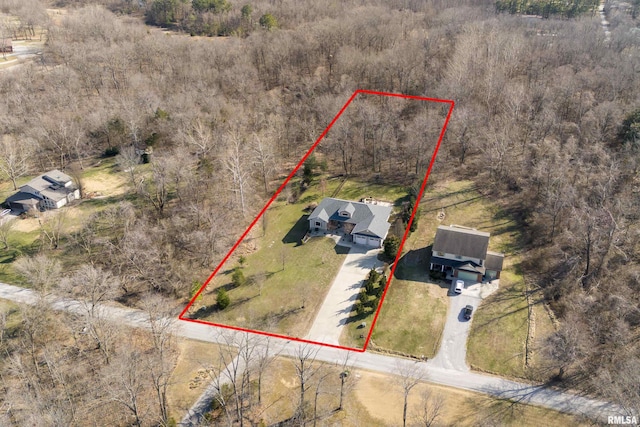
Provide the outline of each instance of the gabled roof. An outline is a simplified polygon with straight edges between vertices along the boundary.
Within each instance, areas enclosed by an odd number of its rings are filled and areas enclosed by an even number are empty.
[[[498,271],[502,271],[504,256],[504,254],[490,251],[487,251],[485,263],[485,267],[487,270]]]
[[[323,208],[318,212],[317,213],[315,209],[314,211],[309,218],[310,219],[320,219],[326,221],[324,222],[328,222],[329,220],[329,216],[325,209]],[[316,214],[315,216],[313,215]]]
[[[387,221],[391,213],[392,208],[388,206],[375,205],[332,198],[325,198],[321,202],[314,210],[309,217],[309,220],[321,219],[327,222],[330,220],[352,224],[355,224],[351,234],[363,234],[376,237],[385,237],[391,225]],[[343,217],[338,214],[342,211],[350,212],[351,218]]]
[[[390,225],[386,220],[377,220],[375,216],[372,216],[369,220],[363,221],[355,225],[352,231],[352,234],[360,234],[383,238],[387,235]]]
[[[446,253],[480,259],[485,259],[487,252],[490,234],[469,228],[452,225],[446,226],[441,225],[437,229],[433,247],[433,251]]]
[[[339,209],[339,213],[343,212],[347,212],[351,217],[354,214],[356,209],[351,202],[347,202]]]

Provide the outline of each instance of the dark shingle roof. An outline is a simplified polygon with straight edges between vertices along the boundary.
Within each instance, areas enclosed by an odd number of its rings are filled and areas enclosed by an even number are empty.
[[[485,267],[479,265],[473,262],[469,261],[462,261],[432,256],[431,261],[429,262],[439,265],[449,266],[455,269],[460,270],[473,272],[483,274],[485,273]]]
[[[490,234],[472,229],[452,225],[450,226],[438,226],[433,246],[433,251],[442,252],[473,258],[484,259],[486,255],[489,241]]]
[[[34,206],[38,204],[39,200],[33,195],[25,192],[20,191],[8,197],[5,201],[7,203],[19,203],[25,205],[32,205]]]
[[[485,267],[487,270],[498,271],[502,271],[504,256],[504,254],[494,252],[490,251],[487,251],[485,263]]]

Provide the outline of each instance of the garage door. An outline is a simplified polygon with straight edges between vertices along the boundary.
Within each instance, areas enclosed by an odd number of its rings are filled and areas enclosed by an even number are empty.
[[[380,240],[379,238],[375,238],[369,237],[367,242],[368,246],[375,247],[380,247]]]
[[[367,238],[364,236],[354,235],[354,242],[357,244],[367,245]]]
[[[458,276],[457,276],[459,279],[471,281],[477,281],[477,273],[461,271],[458,271]]]

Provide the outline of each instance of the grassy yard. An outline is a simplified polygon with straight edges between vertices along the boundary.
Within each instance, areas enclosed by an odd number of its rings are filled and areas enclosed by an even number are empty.
[[[482,302],[474,317],[468,343],[467,361],[472,368],[513,377],[525,377],[524,363],[525,359],[525,341],[527,336],[528,316],[527,303],[524,293],[524,284],[522,277],[506,269],[501,276],[499,290]]]
[[[4,330],[0,332],[5,334],[5,338],[8,335],[12,335],[15,331],[15,330],[21,326],[21,317],[19,313],[19,305],[13,302],[8,300],[0,299],[0,313],[6,316],[6,322]]]
[[[325,178],[318,176],[296,203],[287,203],[286,191],[267,211],[265,220],[260,220],[243,243],[217,274],[194,307],[194,316],[208,321],[302,337],[306,334],[337,272],[345,259],[347,249],[335,246],[334,242],[327,238],[314,238],[303,244],[299,244],[308,229],[306,207],[313,203],[318,203],[335,192],[341,182],[341,178]],[[404,189],[379,185],[370,185],[348,180],[336,197],[358,200],[370,196],[379,199],[394,201],[404,195]],[[247,280],[247,284],[235,287],[232,283],[233,270],[239,266],[240,255],[247,260],[240,269]],[[215,302],[217,291],[223,287],[228,293],[231,303],[225,310],[218,310]],[[325,189],[321,192],[319,183],[322,178],[326,181]]]
[[[357,389],[359,385],[360,371],[353,373],[345,390],[343,411],[336,411],[339,402],[340,376],[341,369],[332,364],[318,364],[319,370],[309,381],[310,389],[306,392],[307,409],[309,416],[308,426],[312,426],[313,402],[318,381],[322,377],[318,402],[318,415],[317,426],[335,426],[354,427],[363,426],[380,427],[390,425],[371,416],[362,401],[356,397],[356,392],[352,385]],[[291,417],[294,413],[299,400],[299,382],[292,359],[276,358],[270,365],[266,373],[263,386],[263,409],[260,418],[264,421],[264,425],[275,425]]]
[[[314,238],[303,244],[299,244],[308,229],[307,216],[303,210],[305,203],[288,204],[276,201],[267,212],[265,225],[260,221],[252,232],[255,237],[247,238],[209,285],[198,305],[212,308],[212,310],[199,310],[198,317],[214,322],[301,336],[305,335],[335,275],[342,264],[347,252],[344,248],[336,247],[334,242],[327,238]],[[238,259],[242,254],[247,260],[241,269],[248,283],[234,289],[231,282],[234,267],[238,266]],[[231,300],[230,306],[221,311],[215,309],[216,290],[221,287],[225,287]]]
[[[391,350],[420,357],[425,356],[431,359],[437,352],[440,338],[446,316],[447,305],[446,288],[437,285],[429,282],[427,272],[419,266],[409,265],[410,261],[403,259],[399,264],[381,310],[377,325],[372,335],[372,341],[376,348]]]
[[[53,210],[39,213],[37,217],[17,218],[12,220],[12,227],[9,233],[9,248],[0,250],[0,281],[23,286],[27,285],[20,275],[16,273],[12,263],[21,255],[28,255],[36,253],[40,247],[39,240],[42,224],[46,226],[47,222],[54,222],[62,215],[62,241],[66,235],[79,229],[92,214],[120,200],[126,193],[128,187],[127,176],[117,170],[114,159],[99,160],[96,165],[86,167],[82,172],[82,179],[85,194],[96,198],[77,201],[58,210]],[[0,184],[0,199],[4,199],[15,192],[10,181],[5,181]],[[24,176],[17,181],[18,186],[24,185],[36,176]],[[68,265],[73,262],[65,252],[64,260]],[[55,257],[58,252],[49,254]]]
[[[238,353],[235,349],[231,350],[212,343],[208,343],[184,339],[179,339],[178,346],[180,353],[175,368],[171,375],[167,394],[170,417],[177,421],[181,420],[187,411],[204,391],[219,367],[220,351],[230,352],[229,357]],[[212,368],[216,369],[207,371]]]
[[[434,397],[442,397],[443,403],[440,414],[434,425],[469,426],[490,425],[527,427],[548,426],[574,426],[583,425],[582,421],[570,415],[539,407],[515,403],[472,392],[424,383],[420,383],[411,391],[408,401],[408,425],[425,425],[417,422],[423,411],[423,396],[429,392]],[[369,416],[383,425],[401,425],[403,404],[402,390],[395,377],[376,373],[360,371],[358,374],[359,378],[355,391],[355,399],[364,406]]]
[[[516,268],[519,261],[519,231],[515,221],[495,203],[478,192],[471,181],[442,182],[427,188],[420,206],[421,210],[418,228],[407,240],[402,257],[397,268],[372,337],[374,343],[379,347],[419,356],[424,355],[428,357],[435,355],[444,324],[448,304],[446,283],[433,283],[428,274],[430,249],[437,227],[441,225],[457,224],[476,228],[491,233],[489,249],[506,253],[506,257],[499,290],[482,304],[475,315],[469,342],[468,362],[476,369],[517,377],[529,376],[524,370],[524,345],[527,335],[528,316],[523,277]],[[541,340],[548,330],[549,318],[543,310],[538,310],[537,320],[541,325],[537,339]]]
[[[404,198],[407,196],[407,189],[403,187],[399,186],[376,184],[365,183],[354,180],[347,180],[336,196],[338,198],[358,201],[362,198],[367,197],[372,197],[375,199],[389,202],[397,204]]]

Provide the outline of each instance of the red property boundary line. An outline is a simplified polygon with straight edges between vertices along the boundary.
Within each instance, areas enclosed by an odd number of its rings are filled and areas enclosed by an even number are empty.
[[[449,108],[435,148],[416,200],[421,200],[429,177],[439,149],[454,108],[454,101],[442,99],[358,89],[355,91],[336,115],[311,147],[302,158],[244,232],[180,314],[178,318],[184,321],[251,333],[288,340],[362,353],[366,351],[391,281],[394,275],[397,264],[401,256],[405,241],[408,237],[411,225],[418,209],[420,203],[416,203],[409,220],[396,257],[394,261],[386,284],[364,344],[363,348],[355,348],[336,345],[273,333],[204,321],[197,319],[186,318],[185,314],[219,271],[277,197],[315,149],[358,94],[365,94],[400,98],[448,104]]]

